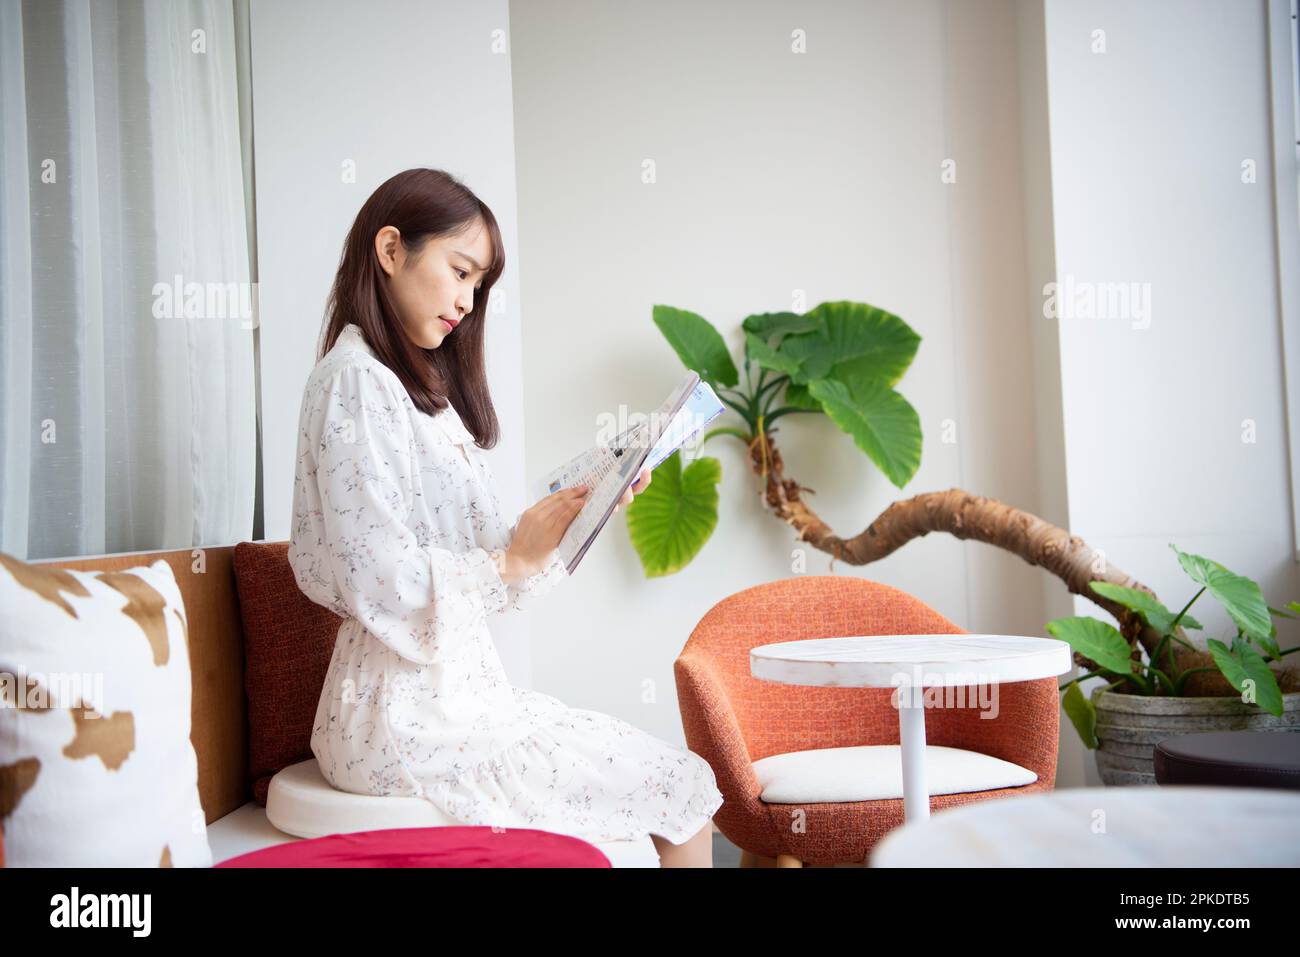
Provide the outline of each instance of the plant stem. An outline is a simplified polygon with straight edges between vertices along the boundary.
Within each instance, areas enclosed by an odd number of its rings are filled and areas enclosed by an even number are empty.
[[[748,446],[752,441],[752,436],[748,434],[742,429],[734,427],[720,427],[711,430],[704,436],[700,443],[701,447],[711,438],[717,435],[731,435],[737,438]]]
[[[788,381],[788,376],[780,375],[765,384],[761,382],[759,387],[755,394],[755,399],[761,399],[768,389],[773,389],[773,395],[783,382]]]
[[[1161,638],[1151,659],[1152,666],[1156,666],[1160,664],[1160,659],[1170,639],[1170,635],[1165,633]],[[1171,654],[1171,661],[1172,659],[1172,651]]]
[[[1190,675],[1201,672],[1210,672],[1220,670],[1216,667],[1198,667],[1185,670],[1178,675],[1174,687],[1174,696],[1182,696],[1181,693],[1184,689],[1186,680]]]
[[[1205,590],[1205,586],[1202,586],[1200,590],[1193,596],[1176,616],[1170,626],[1171,633],[1175,629],[1190,607],[1199,597]]]
[[[754,425],[754,418],[752,408],[742,405],[723,393],[718,396],[722,402],[740,415],[750,427],[752,432]]]
[[[1127,673],[1120,676],[1135,683],[1143,694],[1150,694],[1151,688],[1151,680],[1141,673]]]
[[[780,376],[768,385],[776,386],[765,397],[766,400],[762,411],[765,416],[770,413],[772,405],[774,405],[782,386],[790,381],[788,376]]]
[[[814,413],[822,410],[815,410],[786,406],[766,415],[768,423],[774,422],[782,416],[787,414],[802,413]]]
[[[1106,669],[1098,669],[1098,670],[1079,676],[1070,680],[1059,686],[1058,691],[1063,691],[1072,684],[1086,680],[1090,678],[1102,675],[1108,673]]]
[[[1148,665],[1148,670],[1150,671],[1163,682],[1171,694],[1173,693],[1174,685],[1167,675],[1153,665]]]

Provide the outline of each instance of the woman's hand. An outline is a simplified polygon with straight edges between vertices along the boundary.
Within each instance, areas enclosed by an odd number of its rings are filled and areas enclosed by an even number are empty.
[[[642,470],[636,481],[627,490],[620,501],[615,507],[615,512],[621,507],[631,505],[634,495],[639,494],[650,484],[651,478],[651,470],[647,468]]]
[[[515,528],[511,543],[505,554],[505,568],[502,572],[502,580],[515,580],[535,574],[545,566],[545,561],[558,545],[569,526],[588,500],[589,487],[583,485],[560,490],[542,499],[523,512]]]

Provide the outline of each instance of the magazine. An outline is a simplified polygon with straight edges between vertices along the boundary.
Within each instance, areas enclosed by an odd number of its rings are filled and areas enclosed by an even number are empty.
[[[591,490],[585,505],[569,526],[558,547],[569,573],[573,572],[627,490],[645,468],[654,469],[725,410],[710,386],[691,371],[646,421],[630,427],[604,444],[598,444],[538,480],[533,487],[533,502],[564,488],[587,483]]]

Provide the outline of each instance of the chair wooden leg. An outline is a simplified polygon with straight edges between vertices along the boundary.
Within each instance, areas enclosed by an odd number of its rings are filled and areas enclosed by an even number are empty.
[[[792,855],[786,854],[780,854],[777,859],[777,867],[782,868],[802,868],[803,864],[799,859]]]
[[[740,867],[745,868],[753,868],[776,867],[776,861],[774,858],[762,856],[750,851],[742,850],[741,854]]]

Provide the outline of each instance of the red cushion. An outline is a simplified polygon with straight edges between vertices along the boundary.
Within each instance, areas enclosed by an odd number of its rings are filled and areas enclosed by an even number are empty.
[[[271,778],[282,768],[313,757],[310,741],[313,722],[338,630],[344,619],[307,598],[298,587],[287,557],[288,541],[269,543],[238,542],[234,551],[234,568],[244,633],[245,687],[248,703],[249,743],[249,769],[255,800],[264,807]]]
[[[291,842],[257,850],[217,863],[216,867],[449,867],[526,867],[611,868],[611,863],[598,848],[578,838],[535,829],[495,829],[484,826],[444,826],[436,827],[385,829],[334,835]]]

